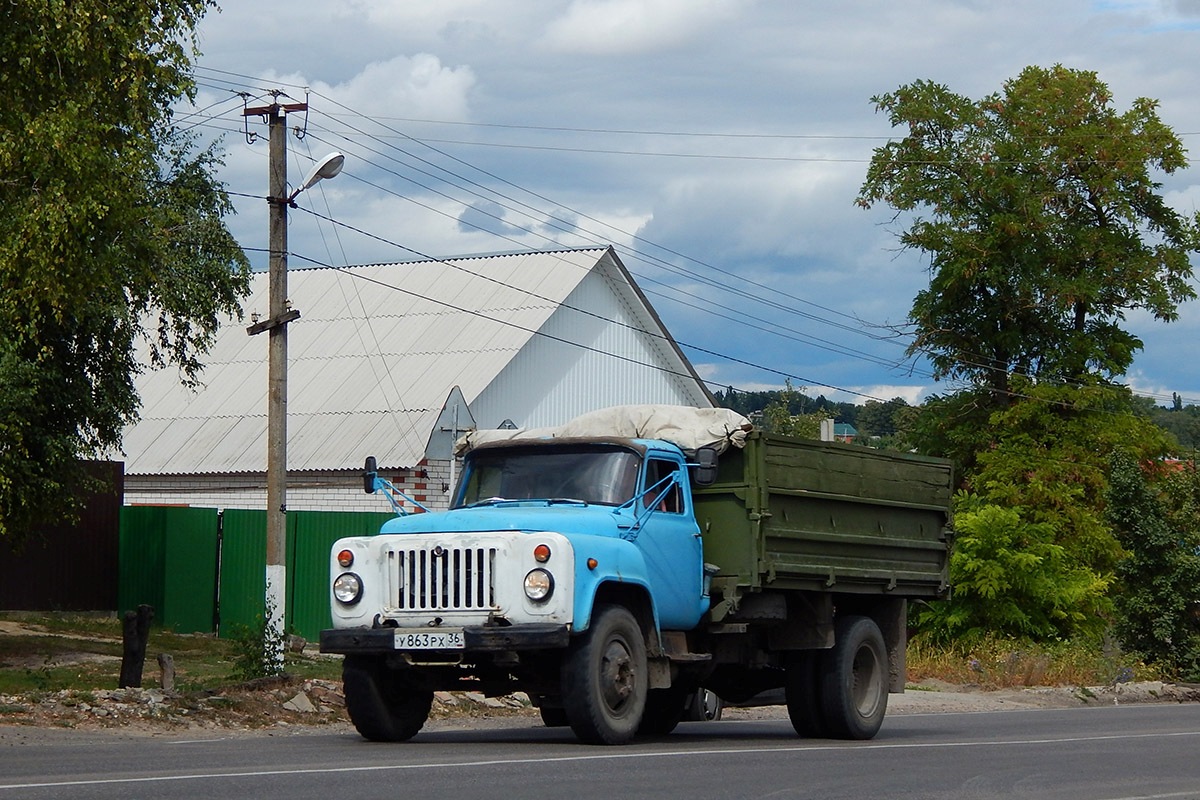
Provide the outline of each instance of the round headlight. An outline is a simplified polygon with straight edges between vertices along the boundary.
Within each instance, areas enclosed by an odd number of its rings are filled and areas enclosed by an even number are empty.
[[[553,591],[554,584],[552,575],[544,569],[534,569],[525,576],[524,583],[524,590],[528,598],[536,602],[544,601],[549,598]]]
[[[362,595],[363,586],[360,577],[353,573],[343,573],[336,578],[333,583],[333,595],[340,602],[347,605],[351,605],[358,602]]]

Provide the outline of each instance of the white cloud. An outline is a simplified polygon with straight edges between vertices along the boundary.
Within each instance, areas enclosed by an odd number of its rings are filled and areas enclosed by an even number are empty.
[[[677,47],[689,41],[693,35],[735,18],[747,4],[741,0],[574,0],[564,14],[547,25],[545,43],[549,49],[576,54],[624,54],[645,53]]]
[[[427,53],[419,53],[412,56],[397,56],[386,61],[367,62],[354,77],[333,85],[303,73],[284,74],[266,73],[265,80],[291,86],[310,86],[316,94],[334,98],[337,103],[360,113],[378,116],[400,113],[407,117],[460,121],[469,119],[469,95],[477,80],[470,66],[449,67],[442,64],[438,57]],[[345,113],[342,108],[327,108],[329,114]],[[302,89],[289,92],[304,100]]]

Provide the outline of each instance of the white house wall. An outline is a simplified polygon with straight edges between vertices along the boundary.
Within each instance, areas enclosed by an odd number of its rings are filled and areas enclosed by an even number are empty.
[[[701,392],[670,345],[647,318],[635,313],[627,286],[599,268],[586,277],[523,350],[513,358],[486,390],[470,403],[479,428],[496,428],[507,418],[519,427],[536,427],[560,424],[582,413],[614,405],[637,403],[656,403],[711,407],[711,401]]]
[[[185,505],[197,507],[228,509],[265,509],[265,477],[261,472],[232,474],[128,476],[125,483],[124,501],[126,505]],[[360,472],[331,471],[288,475],[287,508],[293,511],[361,511],[388,512],[392,508],[382,493],[366,494]],[[430,461],[415,469],[382,471],[382,475],[400,488],[404,493],[430,510],[448,508],[450,472],[449,461]],[[418,509],[406,500],[402,505],[410,512]]]

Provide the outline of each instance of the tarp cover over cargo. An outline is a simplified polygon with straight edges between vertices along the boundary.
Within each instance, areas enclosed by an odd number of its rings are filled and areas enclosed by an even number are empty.
[[[580,416],[560,426],[529,429],[505,429],[471,431],[456,442],[455,455],[461,455],[479,445],[492,442],[514,440],[541,440],[557,438],[618,437],[638,439],[656,439],[671,442],[691,457],[700,447],[711,447],[721,454],[730,446],[741,448],[753,426],[746,417],[730,409],[661,405],[623,405],[598,410]]]

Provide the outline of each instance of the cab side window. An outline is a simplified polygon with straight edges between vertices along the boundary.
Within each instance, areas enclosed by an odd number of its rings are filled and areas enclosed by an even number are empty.
[[[668,476],[678,472],[678,465],[670,461],[650,459],[646,462],[646,479],[645,486],[648,490],[643,497],[643,504],[648,508],[657,503],[658,510],[673,513],[682,513],[682,493],[677,480],[670,483],[656,486],[661,481]]]

